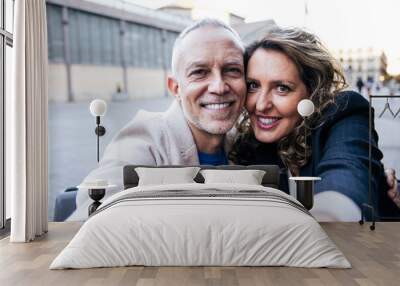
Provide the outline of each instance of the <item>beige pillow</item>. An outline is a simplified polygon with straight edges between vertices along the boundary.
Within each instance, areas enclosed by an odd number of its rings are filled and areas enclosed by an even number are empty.
[[[262,170],[222,170],[210,169],[208,170],[201,170],[200,173],[204,178],[206,183],[227,183],[244,184],[257,185],[261,185],[264,176],[266,172]]]
[[[194,179],[200,169],[199,167],[193,167],[171,168],[156,168],[142,167],[138,167],[134,169],[137,172],[139,179],[138,185],[141,186],[154,185],[177,184],[191,183],[195,183]]]

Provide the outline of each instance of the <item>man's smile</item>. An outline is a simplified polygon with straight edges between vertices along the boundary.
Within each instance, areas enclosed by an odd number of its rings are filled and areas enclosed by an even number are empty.
[[[211,103],[200,103],[200,106],[208,110],[215,111],[222,110],[226,109],[230,107],[234,104],[235,101],[225,101],[227,102]]]

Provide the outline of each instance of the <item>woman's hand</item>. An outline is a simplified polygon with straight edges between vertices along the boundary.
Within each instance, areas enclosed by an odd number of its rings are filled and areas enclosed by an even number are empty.
[[[386,169],[385,172],[386,176],[386,180],[389,187],[390,188],[387,193],[388,195],[397,206],[398,207],[400,208],[400,191],[398,187],[398,184],[394,169]]]

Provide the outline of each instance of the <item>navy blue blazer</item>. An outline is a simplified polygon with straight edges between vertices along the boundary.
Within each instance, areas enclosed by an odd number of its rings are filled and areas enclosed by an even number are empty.
[[[300,169],[300,176],[319,176],[323,180],[316,182],[316,193],[330,190],[339,192],[349,197],[361,208],[362,204],[368,202],[369,146],[369,103],[361,94],[351,91],[340,92],[336,99],[336,105],[332,105],[325,110],[323,116],[323,124],[311,130],[311,143],[312,155],[308,163]],[[396,216],[400,212],[394,203],[388,198],[386,193],[388,189],[381,160],[383,157],[382,153],[378,148],[378,135],[373,127],[371,145],[372,143],[372,177],[371,182],[373,203],[381,216]],[[253,136],[253,142],[249,142],[239,149],[243,150],[238,152],[238,164],[278,164],[283,170],[281,177],[281,190],[289,193],[286,170],[277,153],[277,144],[267,144],[259,142]],[[244,154],[244,161],[239,157]]]

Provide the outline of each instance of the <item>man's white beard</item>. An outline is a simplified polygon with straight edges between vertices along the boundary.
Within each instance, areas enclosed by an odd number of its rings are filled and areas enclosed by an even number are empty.
[[[198,129],[214,135],[225,135],[234,125],[236,121],[236,119],[230,119],[225,121],[224,120],[222,124],[216,120],[212,123],[210,125],[210,120],[206,120],[209,122],[201,122],[205,120],[202,120],[197,117],[191,115],[186,112],[185,108],[183,108],[183,110],[186,120],[187,120],[194,126]]]

